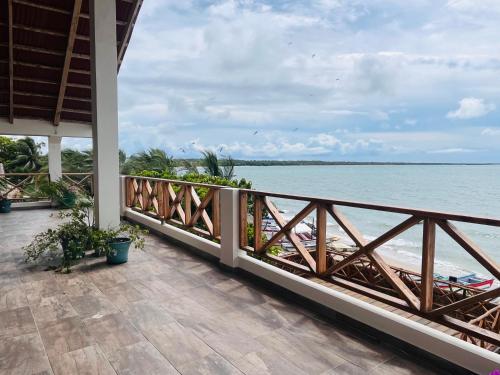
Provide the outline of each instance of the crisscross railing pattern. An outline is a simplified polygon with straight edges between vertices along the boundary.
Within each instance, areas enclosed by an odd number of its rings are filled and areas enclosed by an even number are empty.
[[[47,197],[40,193],[39,187],[43,184],[49,181],[49,173],[7,173],[0,175],[0,197],[4,197],[14,201],[28,201],[47,200]]]
[[[475,340],[484,347],[500,346],[500,328],[498,306],[494,300],[500,297],[498,282],[500,275],[499,265],[485,253],[451,222],[455,221],[500,227],[500,220],[354,202],[339,201],[247,190],[240,190],[240,247],[258,256],[269,259],[275,264],[302,274],[312,274],[334,283],[455,329],[463,334],[462,338],[471,341]],[[487,291],[453,282],[435,279],[434,272],[436,240],[436,228],[440,228],[468,253],[495,278],[498,283]],[[423,224],[421,273],[413,272],[392,266],[376,251],[379,247],[418,224]],[[340,211],[341,206],[402,214],[408,217],[375,239],[368,242],[352,222]],[[333,218],[355,245],[350,251],[334,251],[327,246],[327,217]],[[306,247],[293,229],[310,215],[315,215],[316,228],[314,248]],[[291,219],[285,220],[270,198],[291,199],[306,202],[305,207]],[[268,251],[283,240],[295,250],[291,255],[277,256]],[[262,232],[264,212],[274,220],[278,228],[269,238]],[[247,229],[249,217],[253,222],[253,246],[248,246],[249,240]]]
[[[192,183],[182,181],[143,177],[126,177],[126,206],[142,213],[185,229],[214,240],[220,240],[220,186]]]
[[[62,180],[67,184],[74,190],[87,195],[94,196],[93,173],[62,173]]]

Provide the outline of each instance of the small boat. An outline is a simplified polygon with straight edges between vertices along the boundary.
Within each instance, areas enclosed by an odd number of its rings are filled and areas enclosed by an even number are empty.
[[[473,288],[488,289],[493,285],[494,279],[490,279],[477,276],[474,272],[470,274],[461,276],[444,276],[439,274],[435,274],[434,277],[437,281],[438,280],[446,281],[441,283],[438,281],[437,284],[440,288],[444,289],[449,287],[449,284],[446,282],[450,282]]]

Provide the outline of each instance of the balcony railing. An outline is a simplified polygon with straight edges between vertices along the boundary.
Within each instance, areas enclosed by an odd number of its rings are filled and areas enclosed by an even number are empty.
[[[500,220],[454,214],[354,202],[342,201],[247,190],[240,190],[240,247],[260,258],[265,259],[282,268],[303,275],[313,275],[335,284],[457,330],[461,338],[490,350],[500,346],[500,307],[494,300],[500,296],[500,266],[451,222],[470,223],[500,228]],[[436,249],[436,227],[440,228],[491,275],[495,279],[494,286],[487,291],[454,282],[435,278],[434,270]],[[420,273],[392,266],[376,251],[379,247],[418,224],[423,224]],[[406,216],[405,220],[369,242],[357,228],[341,211],[342,206],[374,211],[401,214]],[[327,245],[327,217],[332,218],[355,244],[347,251],[337,251]],[[314,248],[307,248],[294,231],[296,226],[312,214],[316,219]],[[303,202],[306,206],[291,219],[286,220],[271,199],[283,199]],[[291,255],[279,256],[270,254],[269,250],[283,240],[295,250]],[[263,214],[269,215],[279,228],[268,239],[263,233]],[[254,232],[253,238],[248,238],[248,217],[252,217]]]
[[[163,223],[167,223],[218,242],[220,238],[220,192],[221,186],[211,185],[164,179],[139,177],[127,177],[126,182],[126,206],[159,220]]]
[[[353,202],[324,199],[239,189],[239,233],[232,234],[239,239],[239,249],[245,250],[248,254],[287,271],[309,278],[313,276],[380,301],[400,309],[456,330],[460,338],[490,350],[500,347],[500,309],[495,301],[500,295],[500,269],[497,263],[485,253],[455,226],[454,222],[470,223],[485,226],[500,227],[500,220],[463,215]],[[177,228],[219,243],[221,239],[221,215],[230,215],[227,210],[221,212],[221,186],[145,177],[126,176],[124,180],[125,186],[125,206],[134,211],[150,217],[163,226],[173,225]],[[436,279],[434,271],[436,252],[436,228],[440,228],[493,277],[495,283],[488,291],[448,280]],[[412,228],[422,223],[422,248],[420,269],[416,271],[394,266],[376,251],[387,242]],[[405,219],[375,239],[368,241],[341,211],[341,207],[347,207],[403,215]],[[352,241],[354,245],[341,251],[330,246],[327,240],[327,222],[330,216]],[[312,216],[315,220],[314,246],[306,246],[294,231],[295,227],[305,219]],[[285,219],[274,202],[282,199],[302,202],[306,206],[291,219]],[[270,235],[264,233],[264,217],[275,222],[279,229]],[[285,245],[288,249],[277,255],[271,249]]]
[[[8,173],[0,175],[0,195],[6,197],[15,202],[34,202],[47,201],[48,197],[43,193],[41,187],[50,181],[50,177],[49,173]],[[93,195],[93,173],[62,173],[62,179],[70,189],[76,192],[83,193],[89,195]]]

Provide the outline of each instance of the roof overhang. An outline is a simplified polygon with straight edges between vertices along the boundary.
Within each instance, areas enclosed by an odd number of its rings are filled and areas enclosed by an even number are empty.
[[[0,4],[0,119],[6,119],[14,129],[7,134],[18,134],[23,132],[14,133],[19,122],[20,129],[27,122],[20,119],[38,119],[39,124],[46,124],[47,128],[51,128],[55,125],[71,126],[73,122],[82,123],[90,129],[92,118],[91,91],[90,30],[89,0],[2,0]],[[118,70],[122,61],[131,36],[134,25],[143,0],[116,0],[116,27]],[[0,134],[5,134],[5,121],[0,120]]]

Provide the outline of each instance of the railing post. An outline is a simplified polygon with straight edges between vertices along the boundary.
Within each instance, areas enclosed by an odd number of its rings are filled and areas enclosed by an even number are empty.
[[[240,241],[240,248],[244,248],[248,246],[248,235],[247,231],[248,223],[248,193],[244,192],[241,192],[239,198],[239,225],[240,235],[239,233]]]
[[[221,242],[220,263],[230,268],[237,268],[240,249],[239,248],[239,189],[224,188],[220,190],[221,226]]]
[[[260,253],[262,246],[262,226],[263,204],[263,198],[258,195],[254,195],[254,212],[253,216],[254,232],[254,253]]]
[[[324,206],[318,203],[317,208],[316,233],[316,273],[320,275],[324,274],[327,269],[327,263],[326,240],[326,235],[327,221],[326,210]]]
[[[436,230],[436,226],[435,222],[428,218],[423,220],[422,258],[421,281],[421,295],[420,308],[422,312],[428,312],[432,310],[433,304],[434,278],[435,239]]]
[[[126,209],[129,204],[128,199],[129,201],[129,193],[128,191],[129,187],[128,180],[126,176],[120,176],[120,216],[123,217]]]

